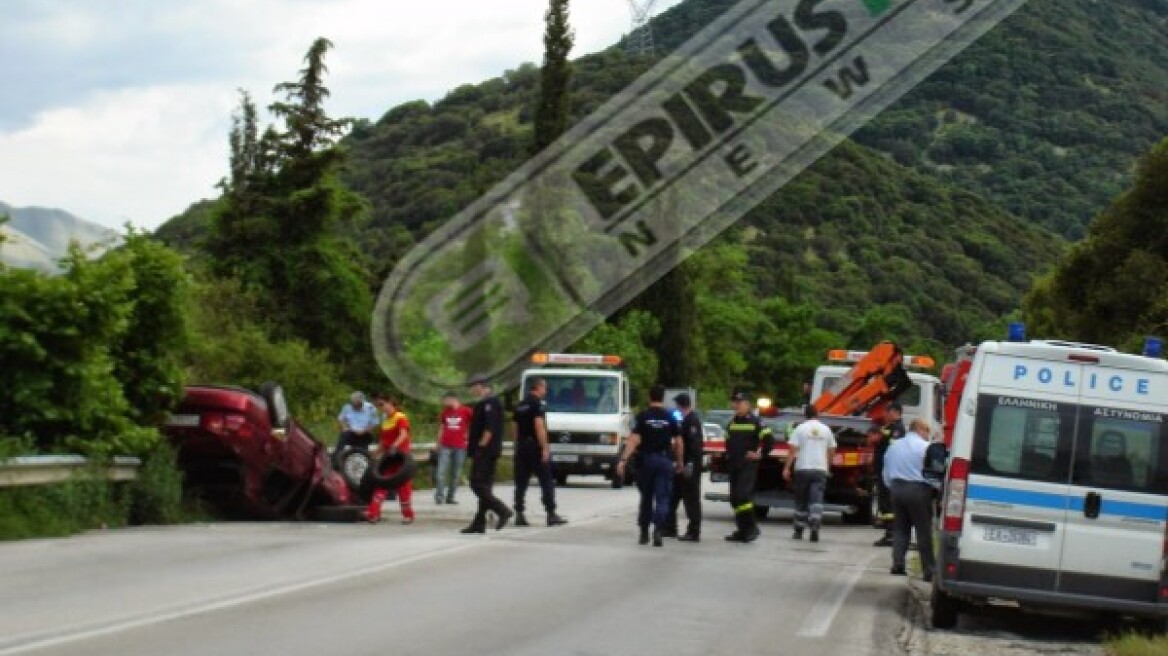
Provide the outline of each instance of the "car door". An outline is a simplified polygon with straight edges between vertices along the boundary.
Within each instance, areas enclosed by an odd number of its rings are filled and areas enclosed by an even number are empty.
[[[977,403],[966,508],[960,550],[959,579],[982,584],[1051,592],[1056,589],[1058,571],[1063,551],[1064,526],[1068,510],[1068,486],[1077,415],[1077,390],[1038,389],[1010,374],[1015,367],[1046,366],[1040,362],[1018,364],[1019,357],[987,359],[985,381],[975,399]]]
[[[1168,409],[1163,400],[1125,401],[1084,389],[1070,490],[1070,501],[1059,591],[1146,603],[1158,602],[1166,522],[1168,518]],[[1106,372],[1107,379],[1120,374]]]

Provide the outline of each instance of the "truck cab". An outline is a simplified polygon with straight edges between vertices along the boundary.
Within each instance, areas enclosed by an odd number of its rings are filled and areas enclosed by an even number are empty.
[[[532,366],[524,371],[521,378],[521,391],[524,396],[530,391],[532,380],[539,378],[547,381],[546,418],[552,470],[558,484],[563,485],[570,475],[601,475],[613,481],[616,488],[624,483],[615,479],[615,468],[625,440],[630,433],[632,417],[629,379],[619,356],[610,355],[537,353],[532,358]]]

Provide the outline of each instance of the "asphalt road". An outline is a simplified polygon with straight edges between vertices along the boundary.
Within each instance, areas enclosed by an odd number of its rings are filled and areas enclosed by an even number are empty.
[[[870,547],[875,532],[866,527],[827,526],[821,544],[792,542],[789,521],[766,521],[762,540],[752,545],[727,544],[720,538],[732,529],[728,508],[707,501],[706,540],[695,546],[668,541],[663,549],[636,546],[633,524],[634,490],[613,491],[597,484],[560,490],[561,508],[572,524],[559,528],[508,529],[480,537],[456,533],[471,501],[435,509],[421,493],[418,524],[401,527],[388,506],[389,521],[378,525],[226,524],[97,532],[66,540],[0,544],[0,654],[220,655],[421,654],[581,654],[613,655],[760,654],[854,656],[897,653],[907,595],[905,581],[888,575],[888,551]]]

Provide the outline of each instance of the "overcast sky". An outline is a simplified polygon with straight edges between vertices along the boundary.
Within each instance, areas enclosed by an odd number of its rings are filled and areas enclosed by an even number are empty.
[[[116,227],[127,221],[151,228],[185,209],[193,201],[215,195],[214,184],[225,174],[227,131],[239,88],[249,89],[262,107],[271,101],[270,89],[278,82],[293,79],[313,38],[324,35],[336,44],[328,59],[331,114],[376,119],[392,106],[418,97],[433,101],[458,84],[481,81],[542,56],[542,15],[548,0],[182,0],[0,0],[0,200],[12,205],[58,207],[93,221]],[[577,56],[609,46],[629,30],[628,0],[577,0],[572,7]],[[658,0],[661,10],[680,0]]]

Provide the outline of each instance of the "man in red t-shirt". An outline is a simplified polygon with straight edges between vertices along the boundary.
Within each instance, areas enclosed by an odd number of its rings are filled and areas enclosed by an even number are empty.
[[[435,499],[436,504],[456,504],[455,494],[466,457],[468,442],[468,433],[473,413],[472,409],[462,404],[453,392],[447,392],[443,398],[443,409],[440,415],[441,432],[438,446],[437,463],[434,481]]]
[[[376,403],[384,418],[380,433],[380,446],[383,453],[397,452],[410,453],[410,425],[407,416],[399,410],[399,403],[392,398],[378,397]],[[412,506],[412,481],[408,481],[396,490],[405,524],[413,523],[415,516]],[[379,489],[374,492],[373,498],[366,512],[367,518],[371,521],[379,521],[382,504],[388,495],[385,490]],[[385,475],[393,475],[393,471],[386,471]]]

